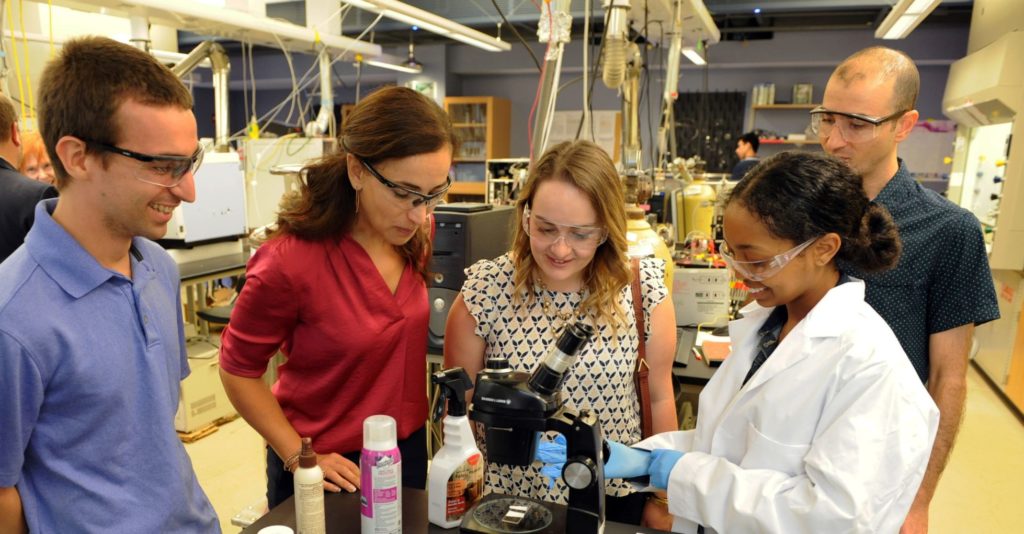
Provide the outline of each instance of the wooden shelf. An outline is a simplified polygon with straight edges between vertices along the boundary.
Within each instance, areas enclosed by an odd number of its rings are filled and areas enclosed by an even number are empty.
[[[455,154],[455,163],[482,163],[489,159],[509,157],[510,131],[510,102],[506,99],[490,96],[445,97],[445,109],[453,121],[453,127],[457,129],[463,149]]]
[[[448,192],[448,195],[474,195],[485,196],[485,182],[457,182],[453,182]]]
[[[819,104],[772,104],[770,105],[756,105],[752,106],[752,109],[757,110],[797,110],[806,109],[808,110],[813,109],[819,106]]]

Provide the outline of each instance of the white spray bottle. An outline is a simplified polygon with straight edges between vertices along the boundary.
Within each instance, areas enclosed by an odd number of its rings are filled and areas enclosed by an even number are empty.
[[[431,461],[428,479],[428,518],[431,523],[444,528],[453,528],[459,526],[465,514],[483,496],[484,476],[484,461],[474,439],[467,416],[466,392],[474,387],[466,372],[458,367],[432,374],[432,381],[439,389],[433,416],[434,421],[439,419],[447,398],[447,414],[444,418],[443,431],[444,444]]]
[[[324,534],[326,530],[325,525],[324,496],[323,484],[324,476],[322,469],[318,465],[316,455],[312,447],[311,437],[303,437],[301,443],[301,450],[299,458],[299,465],[294,474],[294,500],[296,508],[296,518],[297,534]]]

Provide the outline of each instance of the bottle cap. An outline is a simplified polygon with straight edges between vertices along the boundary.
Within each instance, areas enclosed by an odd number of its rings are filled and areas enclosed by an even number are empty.
[[[369,450],[389,450],[397,447],[396,426],[396,422],[392,417],[385,415],[374,415],[364,419],[363,430],[363,448]]]
[[[310,437],[303,437],[301,441],[301,450],[299,458],[299,464],[300,468],[309,468],[317,466],[317,459],[316,454],[312,447],[312,442]]]

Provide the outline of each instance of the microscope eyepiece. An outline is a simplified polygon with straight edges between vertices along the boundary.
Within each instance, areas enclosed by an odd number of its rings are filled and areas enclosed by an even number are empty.
[[[566,326],[559,338],[556,345],[561,352],[570,355],[576,355],[579,350],[590,341],[595,332],[593,327],[583,322],[575,322]]]
[[[582,322],[576,322],[566,326],[554,346],[536,368],[529,382],[529,387],[534,390],[545,395],[550,395],[559,390],[574,362],[578,353],[591,339],[594,334],[594,328]]]

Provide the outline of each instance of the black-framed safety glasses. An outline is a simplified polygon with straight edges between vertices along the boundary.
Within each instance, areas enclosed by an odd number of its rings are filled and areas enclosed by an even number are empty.
[[[83,139],[87,144],[112,153],[136,160],[145,164],[144,168],[148,171],[146,177],[136,176],[139,181],[168,188],[174,187],[182,181],[187,173],[195,173],[203,162],[204,150],[202,144],[199,144],[191,156],[153,155],[140,153],[105,143]]]
[[[361,158],[357,157],[361,164],[383,185],[390,189],[396,198],[407,204],[406,207],[409,209],[424,205],[429,209],[433,208],[441,202],[452,185],[452,179],[450,175],[446,178],[445,184],[439,191],[429,194],[425,194],[387,179],[368,162]]]
[[[844,139],[850,142],[863,142],[872,140],[877,136],[877,127],[886,122],[900,118],[911,110],[900,110],[888,115],[880,117],[873,117],[856,113],[831,110],[819,105],[810,111],[811,121],[811,128],[814,133],[820,136],[826,137],[831,135],[834,128],[837,124]]]

